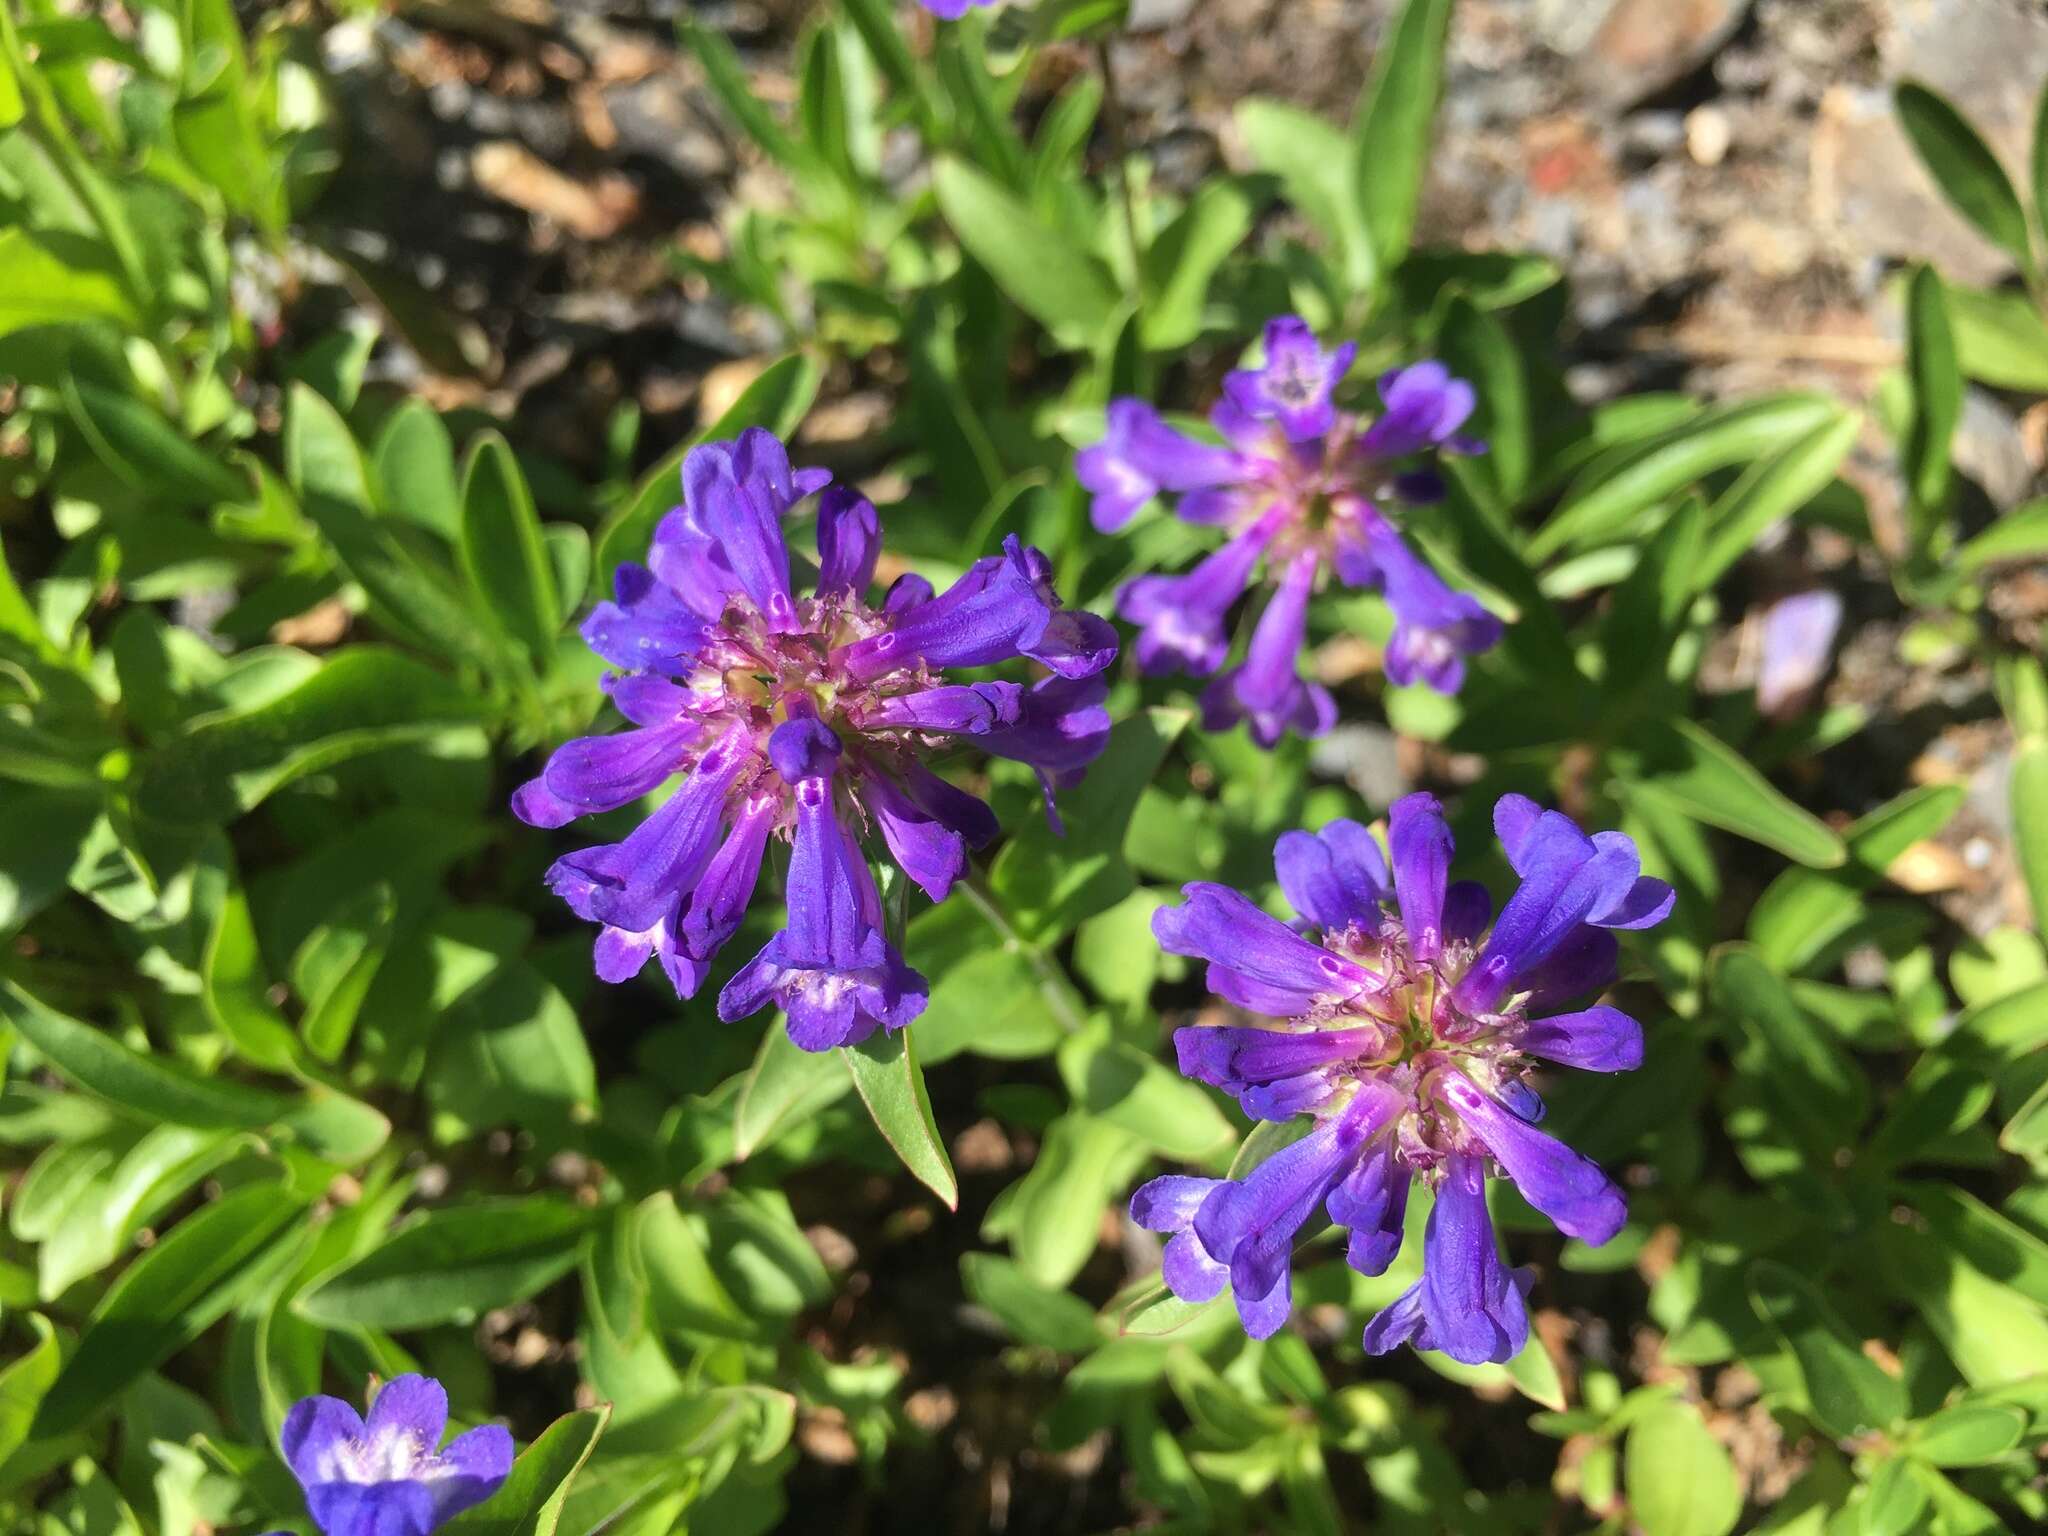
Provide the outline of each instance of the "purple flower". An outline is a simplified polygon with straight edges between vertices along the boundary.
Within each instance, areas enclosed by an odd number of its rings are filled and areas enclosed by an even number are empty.
[[[1756,690],[1758,710],[1769,717],[1791,714],[1825,676],[1832,648],[1843,617],[1841,596],[1827,589],[1815,589],[1788,596],[1773,603],[1764,616],[1760,666]]]
[[[409,1373],[389,1380],[378,1392],[366,1420],[339,1398],[316,1396],[300,1400],[288,1411],[280,1436],[286,1462],[304,1490],[312,1520],[326,1536],[425,1536],[458,1514],[488,1498],[506,1480],[513,1463],[513,1440],[502,1426],[486,1425],[470,1430],[437,1451],[448,1417],[447,1395],[437,1380]]]
[[[935,16],[947,20],[958,20],[972,7],[990,7],[998,0],[919,0],[920,5]]]
[[[1318,1207],[1350,1234],[1346,1260],[1364,1275],[1383,1273],[1399,1250],[1410,1183],[1418,1176],[1435,1189],[1420,1281],[1370,1323],[1363,1342],[1375,1354],[1407,1342],[1470,1363],[1509,1360],[1527,1341],[1526,1274],[1501,1265],[1485,1201],[1485,1173],[1496,1165],[1564,1233],[1598,1245],[1617,1233],[1627,1214],[1621,1192],[1596,1165],[1536,1128],[1544,1107],[1525,1079],[1538,1059],[1607,1073],[1632,1069],[1642,1061],[1641,1026],[1612,1006],[1556,1010],[1613,981],[1617,948],[1610,930],[1649,928],[1672,910],[1671,887],[1641,874],[1635,846],[1621,833],[1584,834],[1569,818],[1512,795],[1495,805],[1495,827],[1520,884],[1496,917],[1483,886],[1449,880],[1454,840],[1434,797],[1415,793],[1390,809],[1386,857],[1365,827],[1347,820],[1281,837],[1274,852],[1279,885],[1302,921],[1290,927],[1221,885],[1189,884],[1186,904],[1156,913],[1153,931],[1165,950],[1206,960],[1209,990],[1272,1023],[1179,1028],[1174,1039],[1182,1073],[1231,1093],[1254,1119],[1315,1118],[1310,1132],[1235,1182],[1165,1176],[1139,1189],[1130,1210],[1140,1227],[1173,1234],[1165,1280],[1184,1300],[1208,1300],[1228,1281],[1247,1332],[1266,1338],[1287,1318],[1292,1240]]]
[[[1356,357],[1353,343],[1325,350],[1302,319],[1286,316],[1267,325],[1262,366],[1231,372],[1210,418],[1224,444],[1200,443],[1169,426],[1149,404],[1128,397],[1111,402],[1104,439],[1076,455],[1076,477],[1091,495],[1093,521],[1104,532],[1119,528],[1153,497],[1171,492],[1183,521],[1227,530],[1228,541],[1185,574],[1149,574],[1132,579],[1118,594],[1118,614],[1141,629],[1135,648],[1142,671],[1216,678],[1203,696],[1211,730],[1246,721],[1257,741],[1270,748],[1287,732],[1313,736],[1329,729],[1336,712],[1326,692],[1296,676],[1310,598],[1331,578],[1354,587],[1383,590],[1397,622],[1385,662],[1389,679],[1452,693],[1463,683],[1464,657],[1493,646],[1501,624],[1471,596],[1448,587],[1406,543],[1388,512],[1440,498],[1443,487],[1427,464],[1434,455],[1481,453],[1485,445],[1459,432],[1475,406],[1472,387],[1432,361],[1387,373],[1378,382],[1384,409],[1375,420],[1338,410],[1333,395]],[[1219,676],[1231,650],[1230,614],[1253,584],[1269,585],[1273,594],[1253,626],[1243,664]]]
[[[681,775],[681,785],[623,841],[565,854],[546,879],[577,915],[600,926],[593,961],[602,980],[623,982],[657,959],[680,997],[693,996],[744,918],[772,839],[790,844],[786,924],[720,992],[719,1016],[733,1020],[772,1004],[786,1011],[793,1040],[816,1051],[908,1024],[924,1007],[928,987],[890,943],[871,856],[885,853],[936,902],[1000,830],[986,804],[931,772],[926,758],[963,744],[1029,764],[1051,794],[1076,782],[1108,741],[1105,670],[1116,656],[1116,632],[1104,619],[1060,607],[1045,556],[1012,538],[941,594],[915,575],[901,578],[877,606],[867,599],[881,543],[874,506],[815,471],[795,471],[781,442],[756,428],[735,441],[694,448],[683,463],[684,502],[657,527],[646,566],[621,565],[614,600],[598,604],[582,626],[587,642],[618,669],[605,687],[631,729],[567,742],[511,801],[520,819],[545,828],[628,804]],[[782,523],[799,501],[817,495],[818,580],[811,596],[795,591]],[[945,680],[948,670],[1020,659],[1036,661],[1048,674],[1033,683]]]

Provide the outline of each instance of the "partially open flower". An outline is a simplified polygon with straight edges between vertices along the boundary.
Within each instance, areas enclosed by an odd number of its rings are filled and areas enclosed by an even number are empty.
[[[305,1492],[309,1513],[325,1536],[424,1536],[491,1495],[510,1475],[514,1442],[502,1425],[479,1425],[440,1448],[448,1416],[447,1395],[438,1381],[419,1375],[401,1375],[383,1384],[365,1419],[341,1399],[316,1395],[296,1402],[286,1416],[279,1438],[287,1463]]]
[[[657,958],[680,996],[692,996],[745,915],[771,838],[789,840],[788,923],[721,991],[719,1015],[733,1020],[773,1003],[787,1011],[793,1040],[816,1051],[907,1024],[925,1005],[927,985],[888,941],[869,849],[875,843],[936,902],[1000,829],[988,805],[933,773],[928,759],[964,743],[1032,765],[1050,796],[1076,780],[1108,741],[1105,678],[1118,644],[1106,620],[1060,608],[1045,557],[1011,539],[940,594],[918,576],[903,576],[878,605],[867,598],[881,543],[873,505],[814,471],[793,471],[782,443],[756,428],[734,442],[700,445],[684,461],[685,501],[657,527],[647,566],[621,565],[613,601],[598,604],[582,628],[591,648],[620,670],[605,686],[633,730],[567,742],[512,800],[516,815],[544,828],[635,801],[679,773],[688,775],[673,796],[623,841],[567,854],[549,870],[548,883],[579,915],[600,925],[595,968],[606,981],[623,981]],[[781,520],[803,498],[818,492],[818,581],[809,596],[795,591]],[[1045,669],[1038,682],[947,682],[947,672],[1024,658]]]
[[[1484,1199],[1484,1176],[1495,1164],[1565,1233],[1599,1245],[1624,1222],[1624,1198],[1597,1166],[1535,1128],[1544,1105],[1523,1079],[1538,1059],[1599,1071],[1632,1070],[1642,1058],[1640,1025],[1611,1006],[1555,1011],[1612,981],[1618,948],[1610,930],[1648,928],[1671,911],[1671,887],[1641,874],[1635,845],[1619,832],[1587,836],[1568,818],[1513,795],[1497,803],[1494,825],[1521,884],[1496,917],[1482,886],[1448,882],[1453,840],[1435,799],[1416,793],[1389,812],[1389,861],[1363,825],[1338,820],[1314,835],[1290,831],[1276,845],[1277,879],[1307,931],[1296,931],[1223,885],[1187,885],[1185,905],[1157,913],[1153,930],[1166,950],[1207,960],[1209,990],[1247,1011],[1276,1017],[1270,1026],[1181,1028],[1174,1037],[1182,1073],[1230,1092],[1251,1117],[1278,1122],[1309,1113],[1314,1129],[1235,1182],[1163,1177],[1138,1190],[1130,1210],[1140,1226],[1173,1234],[1165,1280],[1184,1300],[1208,1299],[1228,1280],[1247,1332],[1265,1338],[1288,1317],[1292,1241],[1318,1206],[1350,1234],[1347,1261],[1364,1275],[1381,1274],[1399,1251],[1410,1181],[1424,1178],[1437,1196],[1426,1230],[1423,1279],[1367,1327],[1364,1347],[1377,1354],[1407,1341],[1469,1363],[1510,1359],[1526,1341],[1525,1276],[1500,1265]]]

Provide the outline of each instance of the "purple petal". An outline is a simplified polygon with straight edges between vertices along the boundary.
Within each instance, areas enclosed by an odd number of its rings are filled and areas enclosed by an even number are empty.
[[[1471,1132],[1481,1139],[1530,1204],[1551,1218],[1560,1231],[1596,1246],[1610,1240],[1626,1221],[1626,1203],[1619,1190],[1593,1162],[1510,1113],[1458,1073],[1446,1071],[1439,1080],[1439,1090]]]
[[[965,873],[968,859],[964,840],[958,832],[914,803],[896,784],[878,774],[863,779],[863,798],[899,867],[936,903],[945,900],[953,883]]]
[[[771,762],[784,781],[792,786],[808,779],[828,777],[834,773],[844,749],[837,735],[819,719],[811,715],[794,715],[769,734],[768,753]]]
[[[693,668],[705,633],[705,622],[643,566],[622,562],[614,576],[616,601],[597,603],[579,630],[592,651],[608,663],[628,671],[650,670],[669,676],[682,676]]]
[[[1186,1026],[1175,1030],[1174,1041],[1179,1069],[1183,1075],[1237,1094],[1250,1086],[1290,1078],[1327,1066],[1379,1053],[1386,1046],[1387,1035],[1375,1024],[1354,1027],[1290,1030],[1232,1027]]]
[[[631,980],[642,970],[666,932],[666,919],[645,931],[633,932],[609,926],[602,927],[593,945],[593,968],[600,980],[615,986]]]
[[[1313,834],[1297,830],[1284,833],[1275,845],[1276,874],[1282,889],[1295,911],[1313,926],[1327,933],[1340,933],[1355,926],[1374,930],[1380,919],[1380,904],[1391,893],[1391,882],[1384,857],[1368,829],[1354,821],[1339,818]]]
[[[308,1512],[324,1536],[429,1536],[439,1519],[434,1496],[427,1484],[406,1479],[368,1484],[339,1481],[323,1483],[307,1490]]]
[[[1446,888],[1443,913],[1443,932],[1447,939],[1475,942],[1485,930],[1492,911],[1491,897],[1485,886],[1475,881],[1457,881]]]
[[[1326,1211],[1334,1224],[1350,1229],[1346,1262],[1357,1272],[1370,1276],[1382,1274],[1398,1253],[1403,1242],[1406,1207],[1411,1183],[1410,1170],[1396,1159],[1391,1136],[1371,1149],[1347,1178],[1332,1189],[1326,1201]]]
[[[1264,337],[1265,362],[1261,368],[1233,370],[1224,381],[1225,396],[1246,418],[1277,421],[1290,441],[1300,442],[1328,432],[1335,418],[1332,394],[1350,368],[1357,346],[1347,342],[1327,353],[1321,349],[1307,323],[1290,315],[1269,322]]]
[[[1289,730],[1310,737],[1324,733],[1335,722],[1335,706],[1326,689],[1299,676],[1298,661],[1306,641],[1306,611],[1319,559],[1311,549],[1293,558],[1255,627],[1243,666],[1219,676],[1202,695],[1205,729],[1223,730],[1243,718],[1257,744],[1271,749]]]
[[[1288,1002],[1287,1013],[1306,1013],[1320,1000],[1343,1001],[1375,986],[1378,980],[1359,966],[1308,941],[1228,887],[1200,881],[1184,886],[1185,906],[1160,908],[1151,921],[1154,934],[1165,951],[1211,961],[1209,987],[1216,992],[1219,974],[1240,976]]]
[[[1132,1222],[1142,1229],[1157,1233],[1176,1232],[1188,1228],[1201,1204],[1225,1181],[1184,1175],[1164,1175],[1151,1180],[1134,1192],[1128,1205]]]
[[[381,1441],[398,1434],[409,1435],[428,1451],[438,1446],[445,1431],[448,1414],[447,1392],[437,1380],[418,1374],[406,1374],[389,1379],[379,1391],[366,1417],[366,1437]]]
[[[1422,1286],[1419,1281],[1368,1321],[1362,1336],[1362,1348],[1370,1355],[1386,1354],[1406,1343],[1418,1349],[1432,1349],[1436,1347],[1428,1331],[1422,1308]]]
[[[1454,435],[1473,411],[1477,400],[1470,384],[1452,377],[1440,362],[1424,361],[1405,369],[1388,372],[1379,382],[1385,411],[1361,439],[1362,450],[1378,459],[1397,458],[1442,444]]]
[[[1765,715],[1780,715],[1815,688],[1826,675],[1833,644],[1844,614],[1841,597],[1832,590],[1815,589],[1786,597],[1773,604],[1764,617],[1759,676],[1756,688],[1758,709]]]
[[[1401,798],[1389,810],[1389,839],[1395,895],[1413,954],[1419,959],[1432,959],[1440,952],[1449,866],[1455,849],[1454,840],[1436,797],[1419,791]]]
[[[1529,1318],[1513,1274],[1500,1262],[1486,1205],[1482,1160],[1458,1154],[1450,1159],[1426,1228],[1421,1300],[1433,1346],[1463,1364],[1502,1363],[1513,1358],[1527,1342]]]
[[[1373,551],[1395,624],[1383,661],[1388,680],[1404,686],[1420,681],[1442,694],[1454,694],[1461,685],[1464,673],[1463,656],[1488,650],[1500,639],[1502,623],[1469,594],[1450,589],[1390,527],[1372,534]]]
[[[1511,793],[1498,798],[1493,813],[1494,828],[1510,866],[1519,877],[1527,874],[1524,851],[1544,811],[1538,803],[1523,795]]]
[[[1122,588],[1117,599],[1120,616],[1142,628],[1135,647],[1140,669],[1150,676],[1178,670],[1197,676],[1213,675],[1227,657],[1230,642],[1223,626],[1229,611],[1240,597],[1281,519],[1270,514],[1243,531],[1181,576],[1146,575],[1134,579]]]
[[[583,807],[563,800],[548,790],[543,775],[526,782],[515,791],[510,800],[510,807],[517,818],[527,825],[539,828],[555,828],[565,825],[586,813]]]
[[[1529,994],[1528,1007],[1537,1010],[1560,1005],[1611,985],[1617,974],[1618,943],[1610,932],[1591,927],[1582,927],[1560,944],[1554,953],[1537,966],[1525,969],[1517,981],[1521,989]]]
[[[834,486],[824,492],[819,501],[817,528],[819,571],[817,590],[820,595],[837,594],[858,598],[866,593],[872,581],[881,546],[879,517],[869,499],[848,488]]]
[[[987,846],[1000,834],[1000,823],[985,802],[934,774],[913,759],[905,768],[904,789],[918,806],[961,835],[970,848],[978,850]]]
[[[582,917],[634,932],[650,929],[696,879],[715,850],[728,796],[740,774],[756,761],[746,728],[736,726],[708,750],[677,793],[622,842],[583,850],[560,858],[548,873],[548,885]]]
[[[698,522],[690,507],[681,506],[671,509],[658,524],[650,544],[648,564],[657,578],[694,614],[705,621],[716,622],[729,604],[745,594],[720,545]]]
[[[1119,398],[1108,407],[1105,438],[1076,455],[1076,477],[1092,496],[1091,517],[1098,530],[1112,533],[1162,490],[1183,491],[1228,484],[1244,473],[1237,455],[1230,450],[1190,439],[1167,425],[1150,405],[1132,398]]]
[[[483,1424],[455,1438],[440,1455],[440,1462],[454,1471],[432,1482],[437,1520],[444,1521],[490,1497],[508,1478],[514,1459],[514,1443],[508,1430],[497,1424]]]
[[[1516,1049],[1560,1063],[1593,1071],[1611,1072],[1635,1070],[1643,1060],[1642,1026],[1632,1017],[1607,1005],[1587,1009],[1529,1021],[1514,1041]]]
[[[689,750],[702,735],[695,721],[574,739],[562,745],[549,759],[541,776],[551,803],[578,807],[578,815],[611,810],[644,796],[686,766]]]
[[[781,812],[782,796],[778,790],[754,795],[743,805],[722,845],[710,860],[684,904],[677,936],[681,954],[692,961],[709,962],[739,928],[754,892],[769,836]],[[685,973],[691,987],[681,995],[692,995],[702,975]]]
[[[1026,690],[1015,682],[985,682],[966,685],[945,685],[881,700],[861,717],[863,729],[898,727],[944,733],[984,734],[1018,722]]]
[[[716,543],[748,597],[763,616],[771,632],[788,633],[798,628],[790,583],[788,550],[781,531],[781,514],[797,499],[786,452],[771,433],[750,427],[735,443],[704,443],[690,450],[682,467],[686,504],[692,518]]]
[[[348,1444],[361,1441],[367,1430],[363,1420],[348,1403],[330,1396],[318,1395],[296,1401],[288,1412],[280,1431],[280,1446],[286,1463],[303,1488],[310,1489],[333,1478],[336,1452]]]
[[[1220,1293],[1229,1280],[1229,1269],[1210,1255],[1195,1232],[1190,1229],[1180,1231],[1167,1243],[1162,1258],[1162,1278],[1171,1292],[1181,1300],[1193,1303],[1207,1302]]]

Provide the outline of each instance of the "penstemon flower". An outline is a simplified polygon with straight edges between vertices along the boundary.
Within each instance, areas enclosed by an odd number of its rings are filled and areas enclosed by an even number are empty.
[[[998,0],[919,0],[919,4],[935,17],[947,20],[958,20],[971,8],[990,7],[996,4]]]
[[[302,1486],[313,1521],[326,1536],[424,1536],[494,1493],[510,1473],[514,1446],[509,1432],[499,1424],[476,1427],[437,1450],[448,1416],[447,1396],[439,1382],[421,1375],[401,1375],[383,1384],[365,1419],[344,1401],[328,1396],[311,1396],[292,1405],[279,1436],[287,1464]]]
[[[778,439],[756,428],[735,441],[696,447],[683,463],[684,502],[657,526],[647,566],[621,565],[613,601],[598,604],[582,627],[586,642],[619,671],[604,686],[632,730],[568,741],[512,799],[515,814],[546,828],[630,803],[679,773],[684,784],[624,841],[567,854],[550,869],[547,882],[581,918],[601,924],[594,965],[604,981],[623,982],[656,957],[680,996],[693,996],[747,910],[771,837],[790,841],[786,925],[720,992],[719,1017],[736,1020],[774,1002],[787,1012],[791,1039],[808,1051],[855,1043],[882,1027],[899,1029],[923,1010],[928,987],[887,939],[880,895],[864,844],[872,832],[907,876],[937,902],[999,829],[987,804],[934,774],[926,759],[963,739],[1036,768],[1051,812],[1053,789],[1074,783],[1108,740],[1105,670],[1116,656],[1115,630],[1098,616],[1060,609],[1045,556],[1010,539],[941,594],[915,574],[899,578],[878,606],[867,599],[881,545],[874,506],[817,471],[795,471]],[[817,493],[818,576],[811,596],[796,595],[781,521],[800,500]],[[1051,674],[1036,683],[945,681],[948,668],[980,668],[1024,656]]]
[[[1483,451],[1483,445],[1458,433],[1474,407],[1473,389],[1436,362],[1423,362],[1380,378],[1383,412],[1372,421],[1337,410],[1332,397],[1357,351],[1349,342],[1326,352],[1300,318],[1284,317],[1268,324],[1263,367],[1231,372],[1210,419],[1228,446],[1199,442],[1172,429],[1147,402],[1125,397],[1111,403],[1105,439],[1078,454],[1076,468],[1098,528],[1114,532],[1154,496],[1173,492],[1183,521],[1228,530],[1228,541],[1185,574],[1139,576],[1119,593],[1118,613],[1141,628],[1135,651],[1143,671],[1215,677],[1203,696],[1206,728],[1219,731],[1245,720],[1259,744],[1270,747],[1289,731],[1317,736],[1335,721],[1335,705],[1325,688],[1298,675],[1310,597],[1330,572],[1346,586],[1382,590],[1396,620],[1384,663],[1389,679],[1453,693],[1464,679],[1464,656],[1488,649],[1500,636],[1501,624],[1470,595],[1450,588],[1414,553],[1387,514],[1392,505],[1426,503],[1442,496],[1442,483],[1418,456]],[[1242,664],[1220,673],[1231,646],[1225,621],[1262,564],[1271,595],[1253,629]]]
[[[1237,1181],[1167,1175],[1137,1190],[1131,1218],[1145,1229],[1169,1233],[1163,1278],[1182,1299],[1208,1300],[1228,1282],[1247,1333],[1263,1339],[1289,1314],[1293,1239],[1318,1206],[1350,1233],[1347,1261],[1366,1276],[1382,1273],[1400,1249],[1409,1183],[1418,1175],[1435,1188],[1420,1281],[1367,1325],[1364,1348],[1380,1354],[1406,1341],[1468,1363],[1509,1360],[1527,1339],[1526,1275],[1500,1263],[1484,1197],[1487,1169],[1496,1164],[1562,1232],[1600,1245],[1624,1223],[1624,1197],[1596,1165],[1535,1128],[1544,1106],[1524,1079],[1536,1058],[1597,1071],[1628,1071],[1641,1063],[1641,1026],[1611,1006],[1554,1011],[1612,982],[1619,947],[1609,929],[1643,929],[1664,919],[1675,900],[1668,884],[1642,875],[1632,840],[1614,831],[1587,837],[1571,819],[1513,794],[1497,802],[1494,825],[1521,884],[1489,926],[1491,898],[1476,882],[1446,883],[1454,841],[1434,797],[1414,793],[1389,811],[1390,870],[1370,832],[1354,821],[1283,835],[1276,847],[1277,878],[1307,932],[1297,932],[1222,885],[1189,884],[1186,904],[1157,913],[1153,930],[1166,951],[1207,959],[1209,990],[1243,1009],[1277,1019],[1256,1027],[1181,1027],[1174,1037],[1182,1073],[1231,1092],[1248,1115],[1273,1122],[1311,1114],[1313,1129]]]

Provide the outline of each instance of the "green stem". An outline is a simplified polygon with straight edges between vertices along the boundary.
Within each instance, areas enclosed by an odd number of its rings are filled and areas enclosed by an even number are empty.
[[[1038,982],[1040,991],[1056,1023],[1067,1033],[1077,1033],[1086,1026],[1085,1004],[1076,987],[1053,960],[1016,930],[978,872],[972,872],[956,883],[955,889],[961,892],[1006,943],[1023,956]]]
[[[1126,116],[1116,84],[1108,42],[1099,38],[1096,44],[1097,63],[1103,82],[1105,115],[1114,161],[1132,272],[1132,291],[1140,314],[1145,307],[1145,290],[1142,263],[1144,245],[1141,236],[1135,194],[1130,174]]]

